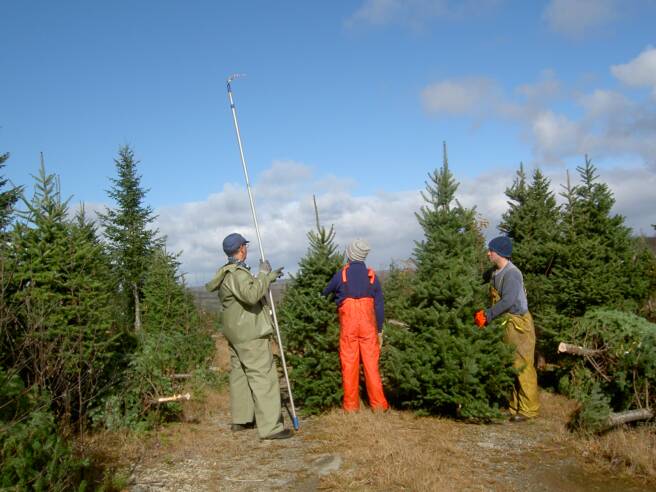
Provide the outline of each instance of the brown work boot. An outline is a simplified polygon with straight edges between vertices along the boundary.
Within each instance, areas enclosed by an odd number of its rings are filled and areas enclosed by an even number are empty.
[[[283,429],[283,430],[277,433],[261,438],[264,440],[269,440],[286,439],[290,438],[293,436],[293,432],[289,429]]]

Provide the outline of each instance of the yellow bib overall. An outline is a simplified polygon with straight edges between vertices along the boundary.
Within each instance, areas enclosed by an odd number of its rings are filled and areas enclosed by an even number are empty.
[[[536,371],[534,367],[535,335],[534,323],[530,311],[522,315],[508,313],[501,315],[501,323],[505,330],[504,337],[504,342],[515,347],[514,367],[519,371],[510,402],[509,409],[512,414],[520,414],[529,418],[538,416],[540,405]],[[501,299],[499,292],[492,286],[490,286],[490,296],[493,305]]]

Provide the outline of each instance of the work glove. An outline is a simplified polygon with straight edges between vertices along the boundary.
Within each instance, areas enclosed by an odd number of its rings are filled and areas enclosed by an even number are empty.
[[[383,339],[383,333],[381,332],[379,332],[378,335],[379,348],[382,349]]]
[[[482,329],[487,325],[488,321],[486,317],[485,312],[484,310],[479,310],[475,313],[474,318],[474,323],[480,328],[478,329]]]
[[[272,271],[271,271],[267,274],[271,282],[274,282],[279,278],[283,276],[283,271],[284,267],[280,267],[276,269]]]
[[[272,270],[271,263],[267,260],[260,260],[259,265],[259,273],[269,274]]]

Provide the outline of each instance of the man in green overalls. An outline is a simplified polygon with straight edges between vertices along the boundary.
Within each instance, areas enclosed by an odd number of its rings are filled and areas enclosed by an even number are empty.
[[[260,270],[257,276],[253,276],[245,262],[248,251],[248,241],[237,232],[227,236],[223,242],[223,249],[229,260],[206,286],[208,292],[217,291],[221,305],[221,323],[224,335],[229,343],[231,370],[229,380],[231,401],[232,431],[238,431],[256,427],[261,439],[284,439],[293,436],[292,430],[284,428],[281,410],[281,401],[277,370],[273,357],[271,346],[272,322],[265,298],[269,285],[282,275],[282,268],[272,271],[268,261],[260,261]]]
[[[482,328],[494,319],[500,317],[505,331],[504,341],[515,347],[514,367],[518,370],[517,380],[514,386],[509,407],[512,422],[518,422],[537,417],[539,412],[539,395],[536,371],[534,367],[535,335],[534,323],[529,311],[522,273],[510,260],[512,252],[512,242],[507,236],[500,236],[491,240],[488,246],[488,258],[496,267],[490,281],[490,294],[492,305],[489,309],[478,311],[475,317],[476,324]]]

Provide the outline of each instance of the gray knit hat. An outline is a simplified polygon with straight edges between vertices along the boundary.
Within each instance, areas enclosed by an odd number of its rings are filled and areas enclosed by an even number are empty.
[[[371,248],[365,240],[361,239],[355,239],[352,243],[347,246],[346,251],[347,256],[350,260],[357,261],[364,261],[366,258]]]

